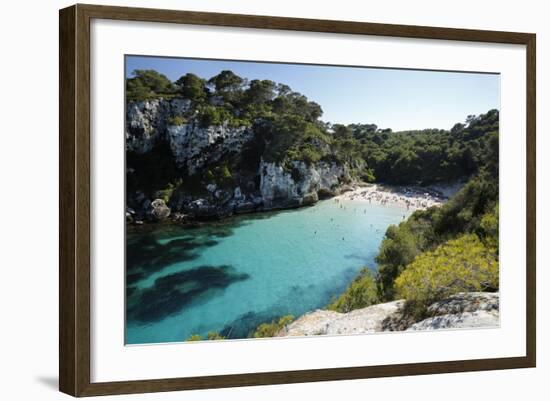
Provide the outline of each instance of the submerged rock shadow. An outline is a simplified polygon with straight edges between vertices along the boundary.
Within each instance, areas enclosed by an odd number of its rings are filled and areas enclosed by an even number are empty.
[[[126,281],[127,289],[131,291],[133,285],[169,265],[179,262],[190,261],[198,258],[200,250],[217,245],[221,239],[231,236],[238,224],[221,224],[219,225],[210,225],[204,228],[188,229],[176,226],[166,226],[159,230],[154,227],[141,230],[134,230],[127,235],[126,244]]]
[[[128,295],[127,304],[127,320],[131,322],[147,323],[159,321],[182,310],[186,306],[194,302],[205,301],[210,298],[218,295],[219,291],[224,289],[236,282],[248,279],[250,275],[237,272],[234,267],[226,265],[218,266],[200,266],[192,269],[171,274],[156,279],[152,287],[141,289],[133,289],[132,293]]]
[[[217,245],[222,239],[232,236],[236,228],[251,224],[255,220],[264,220],[286,211],[271,211],[233,216],[221,221],[209,222],[195,228],[188,228],[173,224],[159,225],[127,226],[126,251],[126,275],[127,285],[131,286],[139,281],[173,263],[193,260],[198,258],[200,250]]]

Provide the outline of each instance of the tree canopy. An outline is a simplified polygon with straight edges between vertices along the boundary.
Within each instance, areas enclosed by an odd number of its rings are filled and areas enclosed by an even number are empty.
[[[165,75],[161,74],[154,70],[135,70],[133,73],[134,77],[127,79],[126,84],[126,95],[129,100],[143,100],[156,98],[160,95],[166,95],[173,94],[175,90],[175,86]]]
[[[127,79],[127,95],[129,100],[144,100],[159,97],[180,97],[190,100],[194,106],[179,121],[196,121],[203,126],[224,124],[251,127],[257,136],[257,151],[262,153],[265,160],[284,164],[290,161],[304,161],[311,164],[320,161],[346,163],[362,180],[398,184],[414,184],[423,185],[473,176],[482,170],[494,175],[498,172],[498,110],[493,110],[478,116],[468,115],[464,123],[456,123],[451,130],[432,129],[396,132],[381,128],[374,124],[332,124],[321,121],[323,112],[321,106],[283,83],[257,79],[248,80],[227,69],[206,80],[191,73],[186,73],[173,83],[165,76],[153,70],[135,70],[134,77]]]
[[[178,79],[175,83],[179,88],[180,92],[183,97],[195,102],[199,103],[205,101],[207,97],[207,91],[206,84],[205,80],[201,79],[196,75],[191,73],[187,73]]]

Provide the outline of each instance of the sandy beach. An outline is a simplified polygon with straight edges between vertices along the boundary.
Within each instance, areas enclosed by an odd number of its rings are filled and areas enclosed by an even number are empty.
[[[449,198],[461,188],[462,184],[442,185],[425,187],[407,186],[393,186],[378,184],[369,184],[371,185],[356,186],[333,199],[337,202],[342,200],[351,201],[366,201],[377,204],[392,206],[399,206],[411,210],[420,210],[429,208],[433,206],[439,206],[446,202]]]

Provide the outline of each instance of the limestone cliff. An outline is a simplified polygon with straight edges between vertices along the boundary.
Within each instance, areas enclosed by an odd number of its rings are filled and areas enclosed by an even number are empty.
[[[295,206],[314,203],[319,200],[319,193],[324,194],[333,194],[338,191],[339,187],[343,181],[350,179],[349,175],[344,166],[339,166],[335,164],[319,163],[315,165],[308,165],[302,161],[296,161],[292,162],[290,172],[281,166],[274,163],[267,163],[262,160],[259,169],[258,173],[260,177],[260,186],[259,190],[263,200],[264,208],[268,208],[290,206]]]
[[[164,139],[166,128],[171,119],[188,111],[190,107],[190,101],[182,99],[176,99],[169,101],[161,99],[142,101],[128,102],[126,112],[126,149],[135,152],[139,154],[143,154],[151,151],[158,141]]]
[[[190,101],[176,98],[169,100],[158,99],[143,101],[130,101],[127,106],[126,123],[127,177],[127,217],[129,222],[139,222],[145,220],[218,218],[237,213],[304,206],[317,202],[320,197],[328,197],[338,193],[342,186],[351,180],[350,167],[332,160],[322,160],[307,163],[303,160],[286,160],[280,163],[263,157],[268,144],[257,133],[254,126],[237,126],[224,123],[217,125],[207,125],[193,117],[194,111]],[[159,206],[159,199],[165,202],[159,214]]]

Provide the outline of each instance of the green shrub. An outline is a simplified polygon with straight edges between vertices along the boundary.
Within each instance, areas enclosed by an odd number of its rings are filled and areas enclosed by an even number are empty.
[[[167,184],[166,188],[160,190],[155,193],[155,197],[161,199],[167,204],[170,200],[174,192],[180,187],[182,183],[182,179],[176,179],[174,183],[171,182]]]
[[[376,178],[372,169],[368,168],[364,168],[364,170],[359,173],[359,177],[364,181],[368,183],[372,183],[376,181]]]
[[[328,307],[328,309],[344,313],[346,313],[352,310],[366,307],[378,303],[377,286],[376,281],[371,271],[367,268],[363,268],[359,274],[345,291],[332,303]]]
[[[304,161],[309,165],[317,162],[322,158],[322,154],[316,149],[311,145],[304,145],[300,150],[301,156],[300,154],[300,159]]]
[[[219,333],[215,332],[208,332],[207,335],[207,339],[210,340],[222,340],[227,338],[225,337],[220,335]]]
[[[219,171],[220,177],[220,178],[225,179],[231,178],[232,176],[230,171],[227,165],[222,165],[224,166],[221,166]]]
[[[187,123],[187,119],[186,119],[182,116],[175,116],[168,119],[168,124],[171,125],[178,126],[183,125]]]
[[[199,109],[199,119],[201,127],[215,126],[224,124],[226,122],[230,122],[234,118],[232,114],[226,109],[222,107],[207,105]]]
[[[418,234],[423,230],[417,229],[417,220],[415,220],[415,216],[411,216],[407,221],[397,226],[392,225],[387,229],[385,237],[380,246],[379,252],[376,258],[378,265],[378,280],[380,296],[382,300],[388,301],[394,298],[393,284],[395,279],[406,265],[412,262],[423,250],[424,241],[423,236]]]
[[[247,127],[251,127],[252,123],[249,119],[243,118],[232,117],[229,121],[227,121],[228,126],[232,128]]]
[[[475,234],[469,234],[447,242],[434,250],[420,255],[402,271],[395,281],[395,289],[398,297],[419,305],[425,306],[454,294],[461,292],[497,290],[499,277],[498,261],[496,249],[486,246]]]
[[[205,338],[204,339],[201,335],[195,334],[190,336],[186,341],[193,341],[214,340],[223,340],[227,338],[225,337],[220,335],[219,333],[211,331],[207,333],[207,337]]]
[[[290,315],[285,315],[278,319],[279,320],[274,320],[269,323],[264,323],[258,326],[255,330],[252,336],[255,338],[259,338],[274,337],[283,329],[288,325],[294,320],[294,316]]]
[[[491,211],[482,216],[480,223],[478,231],[477,229],[478,234],[488,246],[496,248],[498,253],[499,241],[499,204],[497,203]]]
[[[211,165],[210,168],[203,173],[203,178],[206,184],[215,184],[220,188],[231,188],[234,184],[234,180],[230,168],[226,162],[222,161],[217,165]]]
[[[482,216],[493,209],[498,199],[498,178],[490,176],[489,174],[485,173],[472,177],[462,189],[457,193],[446,203],[434,213],[434,229],[437,235],[455,235],[461,233],[475,231],[479,226]]]

